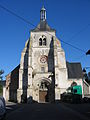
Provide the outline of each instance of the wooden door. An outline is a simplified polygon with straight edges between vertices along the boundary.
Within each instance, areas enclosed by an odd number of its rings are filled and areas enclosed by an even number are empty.
[[[47,93],[47,91],[39,91],[39,102],[45,102]]]

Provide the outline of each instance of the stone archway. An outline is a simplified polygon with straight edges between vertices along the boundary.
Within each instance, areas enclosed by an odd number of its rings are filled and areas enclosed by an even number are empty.
[[[51,80],[47,78],[43,77],[44,78],[41,78],[37,80],[36,81],[39,87],[39,95],[38,93],[39,97],[38,95],[38,100],[40,103],[49,102],[50,90],[51,84]]]
[[[39,102],[49,102],[49,88],[50,84],[46,83],[48,82],[42,81],[41,80],[41,84],[39,88]]]

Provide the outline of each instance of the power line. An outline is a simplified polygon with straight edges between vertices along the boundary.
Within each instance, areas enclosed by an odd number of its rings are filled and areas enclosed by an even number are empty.
[[[84,53],[87,53],[85,51],[73,45],[62,40],[60,41],[74,48],[75,49],[76,49]]]
[[[24,18],[18,15],[14,12],[8,9],[0,4],[0,8],[1,8],[11,14],[15,16],[28,24],[32,25],[32,26],[36,27],[36,26]]]
[[[85,53],[79,56],[80,57],[75,57],[75,59],[82,59],[86,56]]]
[[[23,21],[28,24],[33,26],[34,27],[35,27],[40,30],[39,28],[32,23],[27,20],[24,18],[16,14],[16,13],[5,7],[0,4],[0,8],[1,8],[11,14],[15,16]],[[66,44],[72,47],[73,48],[85,53],[87,53],[85,51],[73,45],[62,40],[58,37],[61,41],[62,42],[65,44]],[[55,36],[54,36],[46,31],[45,30],[46,33],[54,37],[57,37]]]
[[[72,36],[70,40],[66,41],[69,42],[72,40],[74,39],[72,38],[74,38],[79,34],[85,30],[86,28],[90,26],[90,23],[88,24],[84,27],[78,32]]]

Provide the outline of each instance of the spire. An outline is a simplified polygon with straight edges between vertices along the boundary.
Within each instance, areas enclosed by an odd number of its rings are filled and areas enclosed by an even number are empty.
[[[40,20],[42,21],[46,21],[46,9],[43,7],[45,6],[43,6],[40,11]]]

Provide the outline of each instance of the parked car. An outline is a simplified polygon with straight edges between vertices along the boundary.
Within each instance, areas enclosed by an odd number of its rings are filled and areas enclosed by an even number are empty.
[[[0,120],[4,118],[6,114],[6,106],[4,97],[1,97],[0,95]]]

